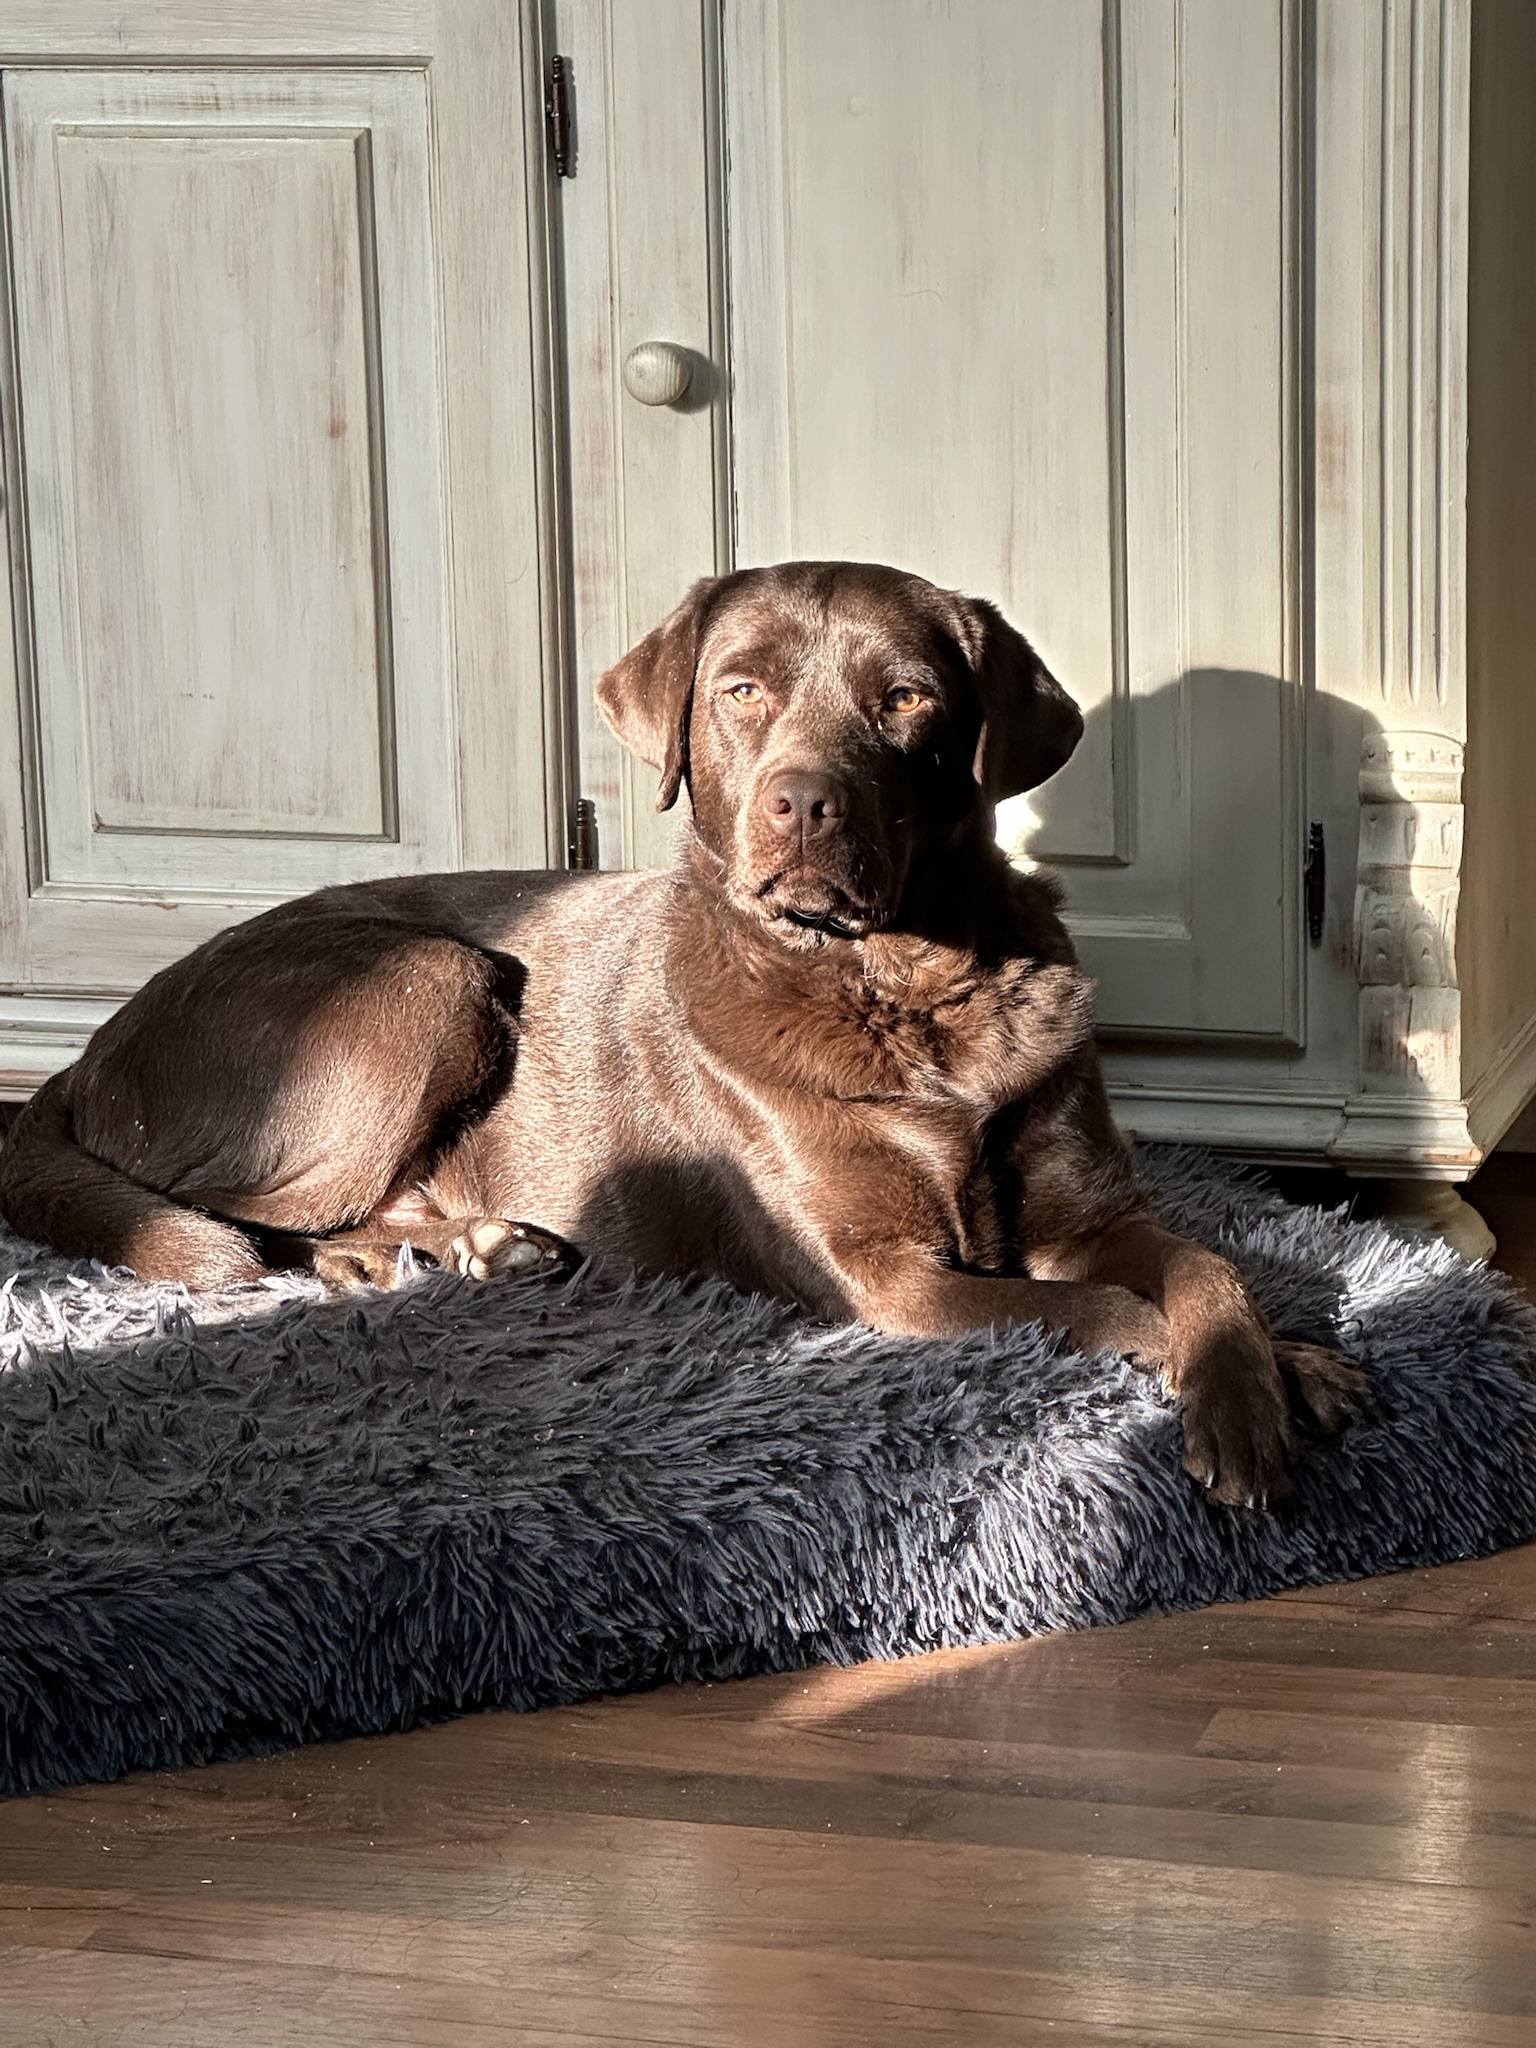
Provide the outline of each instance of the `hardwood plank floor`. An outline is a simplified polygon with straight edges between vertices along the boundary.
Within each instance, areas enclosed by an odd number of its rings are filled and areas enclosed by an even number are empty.
[[[168,2048],[597,2048],[925,2048],[1001,2044],[1336,2044],[1347,2048],[1536,2048],[1536,1546],[1485,1561],[990,1650],[727,1685],[682,1688],[529,1717],[500,1716],[0,1805],[0,2045],[134,2044]],[[1536,1275],[1536,1163],[1497,1164],[1505,1258]]]

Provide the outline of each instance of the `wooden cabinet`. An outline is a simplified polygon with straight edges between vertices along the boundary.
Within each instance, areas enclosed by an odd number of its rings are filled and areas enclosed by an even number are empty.
[[[567,247],[594,253],[566,273],[571,419],[600,421],[604,459],[575,470],[576,692],[694,576],[721,561],[839,553],[889,559],[997,598],[1089,711],[1085,746],[1063,776],[1001,820],[1015,850],[1059,865],[1098,998],[1117,1111],[1138,1132],[1371,1171],[1463,1178],[1536,1086],[1536,838],[1522,793],[1536,777],[1528,562],[1533,558],[1536,9],[1515,0],[837,0],[724,0],[719,12],[682,1],[556,0],[556,33],[599,115],[584,168],[557,193]],[[715,433],[627,398],[617,371],[632,346],[668,338],[716,366]],[[581,765],[609,843],[630,860],[660,858],[647,777],[585,737]]]
[[[1526,565],[1533,553],[1536,10],[1519,0],[589,0],[273,6],[254,25],[219,7],[0,3],[11,331],[7,456],[17,678],[0,875],[0,1067],[15,1088],[64,1059],[95,1016],[160,961],[273,894],[402,867],[563,859],[570,800],[591,797],[605,866],[665,860],[676,828],[591,713],[595,677],[702,572],[803,554],[884,558],[995,598],[1031,635],[1088,712],[1086,741],[1067,772],[1000,820],[1017,856],[1060,864],[1099,1003],[1118,1111],[1139,1132],[1370,1169],[1462,1177],[1536,1087],[1536,838],[1523,817],[1536,763]],[[673,404],[644,404],[625,387],[625,358],[657,340],[686,353],[688,388]],[[552,55],[565,58],[570,176],[547,164],[542,87]]]

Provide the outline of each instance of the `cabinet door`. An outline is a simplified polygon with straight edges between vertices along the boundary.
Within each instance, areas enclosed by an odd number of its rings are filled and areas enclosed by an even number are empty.
[[[723,61],[731,401],[730,455],[738,562],[837,556],[888,561],[997,600],[1086,709],[1087,734],[1069,769],[1000,820],[1013,849],[1061,865],[1104,1023],[1133,1032],[1299,1041],[1301,697],[1295,460],[1296,18],[1290,0],[1134,0],[725,0]]]
[[[63,1057],[109,1003],[210,932],[276,898],[344,879],[467,864],[542,864],[563,850],[559,714],[541,533],[539,252],[528,247],[529,175],[539,178],[538,70],[519,10],[486,0],[376,6],[297,0],[253,10],[0,0],[11,359],[6,413],[16,685],[4,707],[7,794],[0,879],[0,1063],[20,1082]]]

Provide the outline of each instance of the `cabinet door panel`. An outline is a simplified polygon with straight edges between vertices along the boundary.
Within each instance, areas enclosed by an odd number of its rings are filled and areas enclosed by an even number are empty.
[[[444,525],[443,469],[436,411],[426,89],[423,74],[15,72],[6,78],[23,464],[30,518],[38,788],[46,883],[283,890],[454,858]]]
[[[0,832],[0,1042],[68,1041],[66,998],[120,995],[209,933],[270,901],[335,881],[466,864],[540,865],[565,844],[562,704],[551,514],[535,13],[491,0],[279,0],[244,21],[236,9],[0,0],[11,355],[6,420],[17,715],[0,711],[0,747],[15,785]]]
[[[387,608],[376,561],[375,482],[383,500],[382,428],[371,404],[379,298],[364,282],[363,249],[374,240],[368,130],[303,128],[263,135],[189,125],[189,96],[144,107],[155,127],[71,124],[39,137],[23,78],[12,95],[17,140],[54,147],[56,213],[17,221],[20,243],[34,258],[55,226],[49,284],[62,284],[57,333],[33,294],[23,292],[24,378],[37,401],[48,366],[56,365],[74,460],[60,480],[74,513],[60,523],[54,606],[79,613],[79,691],[53,701],[45,746],[64,755],[43,791],[54,874],[89,876],[93,852],[85,832],[282,833],[351,838],[392,837],[394,783]],[[87,769],[88,788],[66,786],[71,759]],[[75,796],[89,797],[90,817],[68,815]]]
[[[1018,852],[1060,863],[1105,1023],[1131,1030],[1296,1041],[1300,1034],[1298,539],[1294,505],[1295,18],[1288,0],[894,0],[728,0],[724,52],[733,470],[739,560],[857,556],[894,562],[999,601],[1084,706],[1088,732],[1069,769],[999,821]]]

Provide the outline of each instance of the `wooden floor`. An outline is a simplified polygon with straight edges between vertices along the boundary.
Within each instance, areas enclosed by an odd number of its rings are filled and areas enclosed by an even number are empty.
[[[0,2043],[486,2048],[659,2043],[704,2048],[949,2048],[949,2044],[1348,2044],[1348,2048],[1536,2048],[1536,1548],[1474,1564],[981,1652],[650,1695],[531,1717],[508,1716],[0,1805]],[[1524,1161],[1499,1167],[1480,1192],[1515,1270],[1536,1275],[1536,1175]]]

